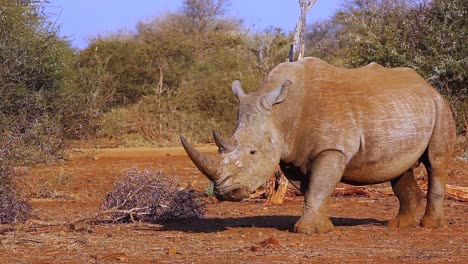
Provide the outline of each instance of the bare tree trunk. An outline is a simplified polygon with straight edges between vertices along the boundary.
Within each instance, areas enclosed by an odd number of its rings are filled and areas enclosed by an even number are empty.
[[[163,69],[164,67],[161,63],[159,66],[159,77],[158,90],[158,94],[161,95],[163,91]]]
[[[306,19],[306,15],[309,10],[313,7],[317,0],[299,0],[299,4],[301,9],[301,13],[299,21],[296,25],[294,37],[293,42],[289,55],[289,60],[290,62],[294,61],[297,53],[297,58],[299,59],[303,58],[304,54],[305,44],[305,35]]]
[[[267,202],[271,204],[279,205],[283,203],[285,198],[288,187],[288,181],[284,175],[279,170],[275,172],[275,176],[271,178],[270,179],[267,183],[266,195],[267,197]]]

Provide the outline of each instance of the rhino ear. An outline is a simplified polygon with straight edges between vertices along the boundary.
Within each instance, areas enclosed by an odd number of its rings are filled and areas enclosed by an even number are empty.
[[[292,82],[288,80],[286,81],[285,81],[283,85],[276,88],[272,91],[264,95],[264,99],[267,105],[271,107],[275,104],[281,103],[282,102],[286,99],[288,91],[288,89],[292,83]]]
[[[241,87],[241,82],[238,80],[234,80],[232,84],[232,91],[236,97],[240,100],[240,98],[245,96],[245,93]]]

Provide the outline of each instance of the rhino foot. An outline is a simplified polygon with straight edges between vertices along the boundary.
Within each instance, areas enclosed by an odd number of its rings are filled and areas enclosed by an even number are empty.
[[[393,219],[388,221],[387,226],[393,228],[395,228],[414,227],[418,225],[418,221],[414,215],[398,215]]]
[[[294,232],[299,233],[309,234],[320,233],[325,233],[331,231],[334,227],[332,223],[328,217],[324,216],[302,216],[299,220],[295,225],[294,228]]]
[[[424,216],[421,220],[420,224],[421,224],[422,227],[435,228],[440,227],[445,228],[448,226],[447,219],[446,221],[445,217],[440,217]]]

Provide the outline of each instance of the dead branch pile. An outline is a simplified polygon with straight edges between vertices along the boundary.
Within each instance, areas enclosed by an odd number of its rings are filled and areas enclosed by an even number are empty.
[[[284,200],[285,196],[295,196],[292,191],[288,194],[287,190],[288,188],[287,179],[278,170],[273,178],[272,176],[267,183],[253,193],[250,197],[251,200],[256,200],[265,201],[274,204],[281,204]],[[336,188],[332,193],[332,197],[357,197],[362,196],[372,198],[376,198],[390,195],[394,195],[393,191],[391,187],[380,188],[351,186],[350,186]],[[447,184],[445,198],[448,199],[461,202],[468,202],[468,187],[465,187]],[[418,184],[423,192],[426,193],[428,184],[427,181],[422,180],[418,180]]]
[[[389,195],[393,195],[393,191],[392,191],[391,187],[387,188],[383,188],[377,189],[364,187],[348,186],[347,187],[335,188],[335,189],[332,194],[332,197],[352,197],[363,196],[371,198],[375,198]]]
[[[465,187],[447,184],[446,187],[446,191],[445,198],[461,202],[467,202],[468,200],[468,187]],[[423,191],[427,191],[428,186],[427,182],[418,183]]]
[[[333,197],[348,197],[352,196],[355,197],[359,196],[363,196],[371,198],[375,198],[389,195],[393,195],[392,187],[382,188],[374,188],[362,187],[348,186],[341,188],[336,188],[332,194]],[[468,202],[468,187],[456,186],[447,184],[445,198],[456,201],[464,202]],[[424,193],[427,192],[427,182],[423,181],[419,181],[419,185]]]
[[[114,183],[114,189],[106,194],[102,202],[102,209],[113,212],[111,215],[114,221],[120,222],[139,221],[156,223],[174,219],[202,218],[206,210],[206,206],[197,193],[189,188],[179,189],[176,183],[165,176],[162,171],[140,170],[134,168],[127,171],[124,175],[121,181]]]

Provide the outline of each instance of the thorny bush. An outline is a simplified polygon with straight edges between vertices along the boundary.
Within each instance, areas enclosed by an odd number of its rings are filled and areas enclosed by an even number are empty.
[[[0,224],[8,224],[24,222],[25,221],[33,216],[31,207],[25,198],[20,195],[17,191],[12,180],[16,173],[14,166],[14,162],[18,155],[16,146],[20,139],[17,137],[9,137],[7,138],[0,138]]]
[[[5,186],[0,184],[0,224],[11,224],[20,223],[24,222],[32,217],[32,210],[30,205],[25,198],[21,197],[10,185]]]
[[[206,205],[195,191],[188,188],[180,189],[175,182],[165,176],[163,172],[158,170],[140,170],[133,168],[124,173],[123,177],[119,182],[114,183],[113,190],[106,194],[102,202],[102,208],[105,210],[117,210],[112,215],[113,220],[119,222],[139,221],[146,222],[162,222],[175,219],[202,218],[206,210]]]

